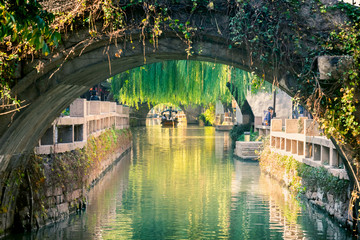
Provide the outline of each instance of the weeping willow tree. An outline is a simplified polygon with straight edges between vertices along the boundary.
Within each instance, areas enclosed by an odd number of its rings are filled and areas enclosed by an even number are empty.
[[[206,62],[184,60],[182,61],[173,61],[161,62],[133,69],[117,75],[108,80],[111,82],[113,95],[118,101],[128,105],[135,106],[139,103],[146,102],[150,103],[154,105],[161,103],[171,103],[177,105],[201,104],[206,105],[213,103],[220,98],[223,103],[229,103],[232,98],[231,94],[225,84],[230,81],[236,89],[237,93],[241,100],[245,100],[246,91],[253,82],[260,82],[253,74],[221,64],[217,64]]]

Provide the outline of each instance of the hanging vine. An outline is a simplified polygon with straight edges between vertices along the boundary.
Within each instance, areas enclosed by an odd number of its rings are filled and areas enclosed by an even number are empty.
[[[250,64],[257,73],[266,74],[265,70],[270,69],[273,74],[275,85],[277,82],[280,68],[283,73],[291,74],[296,80],[298,84],[298,97],[302,103],[307,105],[328,136],[333,136],[339,143],[351,145],[354,149],[352,157],[356,164],[359,160],[360,128],[359,123],[360,119],[357,88],[359,83],[359,24],[360,12],[358,8],[346,3],[338,3],[328,8],[317,0],[308,1],[286,0],[280,1],[267,1],[258,6],[250,1],[239,1],[236,15],[232,19],[230,25],[232,39],[236,44],[245,46],[249,54]],[[352,56],[354,63],[350,70],[341,77],[330,81],[320,81],[318,74],[313,67],[317,57],[323,55],[345,55]],[[350,21],[345,25],[340,26],[339,30],[327,35],[322,32],[313,31],[306,23],[306,19],[301,19],[300,11],[309,11],[314,17],[333,12],[339,15],[339,11],[346,12]]]
[[[109,37],[110,42],[117,38],[126,38],[126,31],[135,30],[140,30],[140,38],[144,46],[144,62],[146,62],[145,41],[152,42],[155,50],[158,46],[158,38],[166,27],[173,30],[179,38],[183,40],[189,47],[183,50],[191,55],[192,37],[197,28],[190,26],[190,22],[182,22],[178,19],[172,19],[168,13],[170,6],[180,4],[172,1],[156,1],[128,0],[122,1],[100,0],[89,1],[85,0],[64,2],[59,6],[56,1],[43,1],[39,2],[34,0],[5,0],[0,3],[0,21],[1,25],[0,38],[0,115],[7,114],[28,105],[19,99],[12,89],[20,75],[19,63],[28,58],[40,60],[36,68],[40,72],[43,66],[41,59],[49,55],[52,50],[58,46],[62,36],[66,38],[68,33],[80,28],[88,28],[89,40],[105,36]],[[206,5],[209,1],[196,0],[187,3],[194,11],[201,6]],[[142,12],[143,20],[133,19],[125,13]],[[116,57],[121,57],[123,50],[119,47]],[[70,51],[64,61],[74,52]],[[60,64],[56,73],[64,64]],[[132,41],[130,36],[130,45]]]
[[[294,0],[264,1],[259,5],[249,0],[242,0],[235,3],[236,11],[231,17],[230,30],[232,44],[245,47],[248,53],[251,70],[262,78],[269,78],[268,74],[273,72],[274,82],[276,86],[280,73],[286,73],[296,78],[302,96],[307,96],[300,100],[308,104],[322,124],[326,133],[333,136],[340,142],[351,145],[356,150],[359,143],[359,117],[358,93],[355,89],[358,85],[358,52],[359,12],[352,6],[340,3],[331,8],[327,8],[317,0],[306,1]],[[108,0],[79,1],[66,3],[63,7],[51,6],[51,1],[38,2],[34,0],[20,0],[14,1],[6,0],[0,3],[0,19],[1,23],[0,46],[0,108],[1,114],[20,106],[21,102],[11,90],[19,76],[17,66],[20,61],[33,56],[39,59],[49,54],[59,43],[61,35],[66,38],[68,33],[79,28],[87,28],[91,39],[108,36],[111,41],[117,38],[126,38],[126,31],[137,30],[143,43],[150,41],[156,50],[159,38],[165,30],[171,30],[189,46],[184,50],[189,55],[193,54],[192,45],[194,35],[201,26],[195,26],[188,20],[172,19],[171,11],[180,6],[191,14],[197,12],[213,12],[218,6],[216,1],[204,0],[183,1],[163,0],[144,1],[138,0],[112,1]],[[354,67],[339,83],[345,86],[325,92],[324,87],[319,84],[318,77],[312,70],[316,56],[325,55],[346,54],[354,57]],[[323,32],[314,32],[300,15],[304,9],[314,15],[324,14],[333,10],[346,12],[350,21],[342,30],[335,32],[331,38]],[[135,13],[142,19],[133,19],[130,15]],[[122,51],[120,47],[118,53],[114,56],[121,57]],[[356,151],[355,159],[359,158],[359,151]],[[52,9],[53,14],[42,9]],[[144,50],[144,62],[147,54]],[[41,64],[36,70],[41,71]],[[143,88],[139,93],[144,95]],[[257,85],[260,81],[254,81]]]
[[[61,38],[60,34],[48,26],[54,21],[54,15],[48,12],[42,10],[41,5],[36,1],[19,0],[13,1],[0,1],[0,21],[1,25],[0,36],[0,112],[20,107],[21,101],[16,95],[11,92],[11,89],[16,83],[17,66],[18,62],[30,55],[31,56],[37,55],[41,53],[46,56],[50,53],[51,49],[57,46]]]
[[[351,21],[349,22],[338,31],[334,31],[328,41],[324,45],[327,51],[335,55],[340,55],[351,56],[353,61],[351,66],[343,74],[340,78],[332,80],[332,85],[338,87],[332,88],[330,92],[323,93],[320,104],[325,107],[321,121],[326,134],[333,136],[342,144],[350,144],[356,146],[360,145],[360,129],[359,118],[360,120],[359,104],[360,96],[358,91],[360,82],[360,9],[349,4],[340,3],[328,10],[338,9],[346,13]],[[360,149],[355,147],[355,161],[357,164],[360,160]]]

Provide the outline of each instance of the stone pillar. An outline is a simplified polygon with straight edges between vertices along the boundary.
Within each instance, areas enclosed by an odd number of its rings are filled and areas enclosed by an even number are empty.
[[[72,134],[71,132],[72,136],[72,141],[70,142],[74,143],[74,133],[75,127],[74,129],[74,124],[72,124]]]
[[[224,114],[224,108],[220,100],[217,100],[216,103],[215,109],[215,113],[216,115],[220,114]]]
[[[70,117],[84,117],[86,115],[86,111],[87,103],[86,99],[76,99],[70,106]]]
[[[239,106],[236,101],[236,121],[238,124],[242,124],[243,122],[243,116],[240,108],[239,107]]]
[[[56,144],[57,142],[57,132],[56,127],[53,123],[52,125],[53,131],[53,144]]]
[[[339,167],[339,155],[335,148],[330,148],[330,166],[337,168]]]
[[[91,115],[100,115],[101,113],[101,102],[99,101],[90,101],[89,104],[90,102],[89,108],[90,106],[89,113]]]

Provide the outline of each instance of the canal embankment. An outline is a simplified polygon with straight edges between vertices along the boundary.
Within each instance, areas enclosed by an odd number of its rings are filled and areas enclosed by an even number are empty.
[[[70,116],[58,119],[54,123],[44,135],[34,153],[30,155],[28,164],[23,170],[19,170],[18,179],[19,190],[14,215],[14,227],[16,231],[36,229],[62,220],[86,207],[88,192],[101,178],[131,150],[132,138],[131,132],[128,128],[128,109],[115,103],[105,102],[89,102],[79,99],[70,106]]]
[[[337,152],[335,147],[326,137],[322,136],[317,124],[313,120],[303,119],[287,119],[284,127],[281,119],[273,119],[270,134],[263,143],[263,147],[260,153],[259,160],[261,170],[289,188],[293,193],[306,198],[310,203],[322,209],[337,220],[342,226],[352,228],[353,224],[353,219],[350,207],[351,203],[351,185],[345,169]]]
[[[89,192],[86,211],[81,214],[75,214],[63,221],[28,234],[7,236],[7,239],[69,239],[228,239],[352,239],[351,235],[342,228],[326,214],[310,204],[304,204],[275,180],[261,173],[258,161],[248,161],[234,160],[230,151],[230,140],[228,132],[220,132],[211,127],[162,128],[161,126],[149,126],[151,127],[133,129],[133,144],[131,154],[128,154],[103,177]]]
[[[271,151],[269,146],[265,146],[264,150],[261,153],[259,160],[261,170],[289,188],[293,193],[306,198],[310,203],[315,205],[327,212],[331,216],[333,216],[343,227],[352,226],[352,218],[349,214],[349,206],[351,195],[350,181],[337,177],[328,172],[325,167],[313,167],[298,161],[293,157],[280,154]]]

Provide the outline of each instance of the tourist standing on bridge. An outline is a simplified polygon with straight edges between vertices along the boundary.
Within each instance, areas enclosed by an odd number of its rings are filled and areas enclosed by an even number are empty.
[[[273,109],[274,111],[273,107],[270,106],[268,109],[268,111],[265,116],[264,121],[264,125],[269,126],[271,125],[271,120],[273,117]]]

